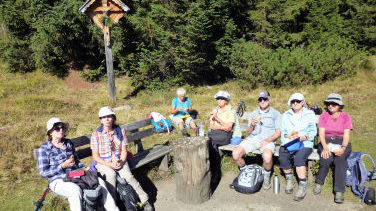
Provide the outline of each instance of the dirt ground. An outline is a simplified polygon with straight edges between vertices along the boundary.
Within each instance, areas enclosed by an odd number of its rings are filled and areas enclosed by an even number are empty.
[[[235,172],[228,172],[223,176],[219,185],[209,201],[198,205],[193,205],[185,204],[177,200],[175,196],[175,181],[173,177],[163,180],[155,182],[155,186],[157,190],[155,206],[155,210],[187,210],[191,211],[198,210],[265,210],[302,210],[306,211],[311,210],[343,210],[358,210],[365,209],[365,206],[360,205],[360,203],[350,202],[346,201],[342,204],[337,204],[333,202],[333,195],[322,195],[316,196],[312,194],[312,188],[308,188],[307,194],[304,200],[300,202],[293,201],[293,194],[288,195],[284,193],[284,182],[281,183],[281,192],[277,195],[273,194],[272,189],[266,191],[262,189],[257,193],[249,195],[239,193],[234,190],[229,188],[229,185],[236,176]],[[293,190],[296,191],[297,187]]]

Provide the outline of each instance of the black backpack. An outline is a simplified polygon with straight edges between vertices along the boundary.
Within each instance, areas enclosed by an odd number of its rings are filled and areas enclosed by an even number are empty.
[[[125,179],[120,177],[121,176],[117,176],[117,191],[122,202],[124,206],[127,211],[136,211],[138,210],[138,206],[137,201],[138,203],[138,197],[131,185],[128,183],[127,183]]]

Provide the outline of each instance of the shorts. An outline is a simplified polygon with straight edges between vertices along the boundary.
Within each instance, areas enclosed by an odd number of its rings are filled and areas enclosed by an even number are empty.
[[[313,150],[312,148],[308,148],[306,147],[298,151],[294,154],[290,154],[286,147],[282,146],[281,145],[279,152],[279,156],[280,168],[285,169],[290,169],[292,168],[291,161],[292,156],[294,156],[294,165],[295,167],[306,166],[309,155],[311,154]]]
[[[268,149],[272,151],[273,154],[275,150],[275,143],[273,142],[271,142],[264,146],[260,148],[260,143],[263,141],[251,138],[247,138],[239,144],[245,151],[246,153],[247,154],[259,149],[263,154],[263,150]]]
[[[172,121],[173,121],[175,125],[179,125],[181,123],[188,125],[189,125],[189,123],[193,120],[192,117],[188,117],[184,119],[183,119],[179,117],[174,116],[173,118],[172,116]]]

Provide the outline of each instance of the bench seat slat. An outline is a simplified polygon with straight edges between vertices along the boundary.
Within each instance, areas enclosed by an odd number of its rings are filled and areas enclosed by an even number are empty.
[[[134,141],[136,140],[140,140],[146,137],[153,135],[155,133],[155,129],[154,128],[151,128],[141,131],[133,133],[127,136],[128,141],[129,143]]]
[[[170,153],[172,151],[172,147],[164,145],[158,145],[151,148],[143,151],[139,153],[135,154],[134,159],[135,168],[141,167],[142,166],[161,157],[165,156],[165,155]]]
[[[119,126],[126,131],[131,131],[147,126],[151,124],[151,119],[143,119],[145,120],[141,120],[130,123],[123,125]]]
[[[220,150],[228,151],[232,151],[234,150],[236,146],[231,144],[227,144],[229,145],[224,145],[217,148]],[[310,160],[319,160],[320,157],[319,156],[317,152],[317,149],[313,149],[313,151],[308,158]],[[279,150],[280,146],[276,146],[275,151],[273,155],[275,156],[279,156]],[[261,151],[259,150],[257,150],[252,153],[254,154],[261,154]]]
[[[79,137],[72,139],[71,140],[74,145],[75,148],[89,144],[90,144],[90,142],[91,134],[88,135]]]

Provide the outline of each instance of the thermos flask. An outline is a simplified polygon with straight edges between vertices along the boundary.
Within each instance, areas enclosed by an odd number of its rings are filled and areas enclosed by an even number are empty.
[[[273,179],[273,193],[275,194],[279,194],[280,190],[280,183],[279,178],[276,174]]]

